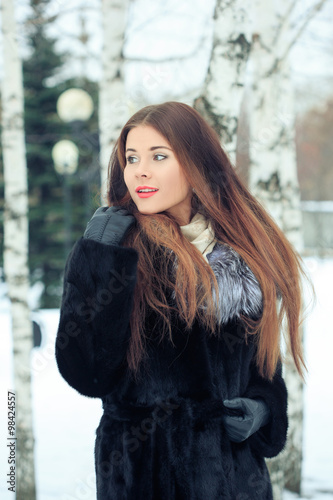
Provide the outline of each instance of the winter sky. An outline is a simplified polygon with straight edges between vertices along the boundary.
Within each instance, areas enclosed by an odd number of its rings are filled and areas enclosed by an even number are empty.
[[[159,102],[171,98],[181,98],[187,95],[196,95],[205,79],[212,44],[214,0],[131,0],[129,9],[124,47],[124,54],[127,60],[125,67],[126,86],[128,94],[137,100],[139,94],[150,102]],[[58,14],[57,21],[50,25],[49,33],[57,39],[57,49],[69,53],[69,64],[65,65],[60,78],[84,75],[98,81],[101,77],[101,62],[100,57],[102,45],[101,18],[101,0],[50,0],[46,11],[50,15]],[[301,88],[302,102],[319,103],[330,91],[333,78],[333,37],[332,33],[333,11],[333,0],[326,0],[324,7],[309,24],[291,52],[292,77],[298,90],[298,104]],[[293,34],[297,31],[296,22],[306,17],[309,8],[319,0],[299,0],[293,12],[292,18]],[[30,12],[28,0],[16,0],[18,21],[20,25]],[[80,15],[84,18],[89,39],[86,48],[77,40],[81,30]],[[26,53],[24,36],[20,33],[19,37],[22,51]]]

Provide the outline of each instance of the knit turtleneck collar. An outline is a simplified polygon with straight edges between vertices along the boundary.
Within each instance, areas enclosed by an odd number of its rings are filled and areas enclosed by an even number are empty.
[[[208,262],[206,255],[212,251],[215,245],[216,241],[214,232],[210,222],[206,219],[204,215],[198,212],[197,212],[188,225],[180,226],[180,228],[183,234],[203,255],[206,261]]]

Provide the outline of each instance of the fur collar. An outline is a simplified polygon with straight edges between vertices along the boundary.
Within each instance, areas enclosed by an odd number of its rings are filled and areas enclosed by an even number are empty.
[[[239,254],[229,245],[220,243],[216,243],[212,251],[206,255],[208,262],[212,269],[216,277],[219,291],[218,316],[217,320],[220,325],[225,324],[240,317],[241,314],[251,318],[256,319],[260,317],[263,309],[261,288],[254,274]],[[175,302],[175,291],[171,291],[171,300]],[[213,298],[216,302],[216,296],[214,288],[213,291]],[[177,265],[173,261],[173,268]]]
[[[242,258],[233,248],[226,244],[216,243],[211,253],[207,254],[208,261],[216,277],[219,289],[219,315],[218,320],[220,324],[226,323],[231,320],[236,318],[243,314],[247,316],[256,318],[260,316],[262,312],[262,293],[258,282],[254,274]],[[214,300],[216,300],[215,293],[214,291]]]

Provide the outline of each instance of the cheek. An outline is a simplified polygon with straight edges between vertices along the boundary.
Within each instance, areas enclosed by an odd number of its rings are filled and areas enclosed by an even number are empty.
[[[187,180],[185,176],[181,173],[179,177],[179,188],[183,194],[188,194],[190,191],[190,185]]]
[[[128,189],[129,189],[130,183],[129,174],[127,169],[125,167],[124,172],[124,176],[123,174],[124,181]]]
[[[164,185],[167,186],[172,195],[177,197],[186,195],[188,193],[190,186],[186,178],[179,165],[173,165],[173,168],[169,170],[167,175],[165,175],[164,180]]]

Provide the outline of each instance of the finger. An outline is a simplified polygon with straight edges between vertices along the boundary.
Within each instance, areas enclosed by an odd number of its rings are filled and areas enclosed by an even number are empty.
[[[229,408],[239,408],[241,407],[241,403],[239,399],[237,398],[238,399],[228,400],[224,400],[223,402],[224,406],[228,407]]]
[[[109,207],[102,206],[104,207],[100,207],[95,211],[94,216],[97,215],[99,215],[105,212],[108,208]]]
[[[110,214],[124,216],[131,215],[129,211],[126,209],[122,207],[118,206],[112,206],[114,207],[109,207],[109,212]]]
[[[226,416],[224,419],[224,423],[233,427],[236,425],[236,427],[238,422],[243,422],[244,420],[245,419],[241,416]]]

